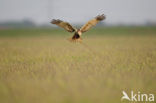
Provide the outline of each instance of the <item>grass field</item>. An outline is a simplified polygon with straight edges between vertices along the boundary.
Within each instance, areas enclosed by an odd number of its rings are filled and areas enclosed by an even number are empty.
[[[88,32],[83,35],[83,44],[77,43],[72,43],[66,40],[68,38],[72,36],[72,34],[70,34],[61,29],[20,29],[0,30],[0,103],[121,103],[122,91],[124,90],[129,94],[132,89],[136,94],[139,90],[142,93],[149,93],[156,94],[156,27],[108,27],[106,28],[95,28]]]

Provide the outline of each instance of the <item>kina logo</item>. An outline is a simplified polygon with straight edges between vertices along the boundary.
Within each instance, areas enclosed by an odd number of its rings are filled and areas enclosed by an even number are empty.
[[[128,95],[125,91],[122,91],[123,96],[121,97],[121,101],[125,100],[137,102],[138,101],[151,102],[155,101],[154,100],[154,94],[148,94],[139,92],[135,93],[134,93],[132,90],[130,94],[132,95]]]

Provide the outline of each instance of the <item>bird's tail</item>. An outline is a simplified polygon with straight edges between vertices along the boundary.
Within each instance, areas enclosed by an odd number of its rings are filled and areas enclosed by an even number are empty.
[[[81,43],[82,42],[82,38],[75,39],[71,38],[66,39],[69,40],[71,42],[80,42]]]

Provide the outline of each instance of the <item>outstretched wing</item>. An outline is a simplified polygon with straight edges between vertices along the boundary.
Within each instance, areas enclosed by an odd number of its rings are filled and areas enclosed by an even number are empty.
[[[50,22],[53,24],[59,25],[58,26],[63,28],[69,32],[73,32],[76,31],[75,28],[74,28],[67,22],[65,22],[61,20],[57,19],[58,20],[54,19]]]
[[[82,26],[80,30],[82,33],[88,31],[91,27],[95,26],[98,22],[104,20],[106,18],[104,14],[100,15],[97,16],[93,19],[89,21],[83,26]]]

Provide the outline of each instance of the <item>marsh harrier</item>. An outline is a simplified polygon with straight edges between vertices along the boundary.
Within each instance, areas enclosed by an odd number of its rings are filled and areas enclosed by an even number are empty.
[[[81,41],[82,40],[81,37],[82,33],[86,32],[87,31],[92,27],[94,26],[99,22],[105,19],[106,18],[104,14],[100,15],[97,16],[93,19],[89,21],[83,26],[79,29],[77,29],[72,26],[67,22],[65,22],[61,20],[57,19],[53,19],[51,22],[52,24],[56,24],[56,25],[63,28],[69,32],[72,32],[70,33],[74,32],[74,34],[71,39],[70,37],[71,42],[72,41]]]

